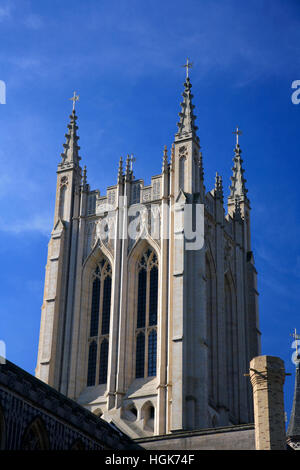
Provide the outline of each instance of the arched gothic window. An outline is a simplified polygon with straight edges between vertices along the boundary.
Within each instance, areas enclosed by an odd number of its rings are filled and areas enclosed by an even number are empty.
[[[93,274],[92,283],[91,312],[90,327],[90,339],[88,359],[87,385],[90,386],[107,383],[109,340],[110,312],[111,306],[111,295],[112,273],[110,262],[103,258],[96,268]]]
[[[206,297],[207,319],[207,327],[208,351],[208,386],[209,398],[216,404],[218,400],[218,346],[217,342],[218,334],[218,322],[217,311],[215,302],[216,294],[215,274],[212,261],[206,254]]]
[[[143,427],[145,430],[152,431],[153,433],[154,429],[155,413],[155,409],[152,403],[150,402],[146,402],[142,407],[141,412],[141,416],[143,420]]]
[[[158,261],[154,250],[149,248],[141,257],[138,264],[137,316],[136,329],[136,378],[152,376],[156,376],[157,350],[157,319],[158,297]]]
[[[227,342],[226,347],[227,359],[226,357],[227,369],[228,391],[229,408],[232,415],[234,416],[237,411],[238,393],[238,378],[239,374],[238,367],[238,341],[237,322],[233,299],[233,294],[232,287],[226,275],[225,277],[225,304],[226,326],[226,340]]]
[[[78,450],[83,451],[81,450],[86,450],[84,443],[83,444],[82,440],[78,439],[71,445],[71,449],[69,450]]]
[[[44,423],[38,416],[27,428],[22,438],[21,446],[21,450],[49,450],[49,440],[47,432]]]
[[[140,202],[140,183],[136,183],[138,184],[133,185],[132,194],[132,204],[135,204]]]

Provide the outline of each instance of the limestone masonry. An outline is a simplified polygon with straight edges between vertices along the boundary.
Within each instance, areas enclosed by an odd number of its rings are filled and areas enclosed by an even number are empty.
[[[36,376],[40,379],[102,418],[113,422],[124,432],[135,439],[183,431],[253,423],[252,393],[250,379],[244,376],[251,359],[260,354],[260,338],[258,314],[258,297],[254,259],[251,249],[250,204],[245,185],[243,163],[238,139],[234,149],[233,170],[226,214],[224,209],[222,177],[217,174],[214,188],[207,192],[204,183],[203,161],[193,109],[190,78],[185,81],[178,129],[170,152],[164,148],[161,173],[152,177],[149,187],[134,176],[131,157],[127,157],[124,170],[121,158],[115,184],[107,188],[106,195],[91,189],[87,181],[86,169],[81,171],[75,108],[72,112],[61,161],[58,165],[54,223],[48,249]],[[184,231],[185,209],[192,206],[193,223],[196,224],[197,207],[204,207],[204,246],[188,250]],[[128,208],[138,213],[135,238],[127,236],[129,226],[133,221]]]

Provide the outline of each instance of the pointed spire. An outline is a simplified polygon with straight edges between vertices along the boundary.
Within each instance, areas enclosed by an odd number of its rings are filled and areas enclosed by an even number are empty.
[[[119,161],[118,176],[118,184],[121,184],[123,181],[123,160],[121,156]]]
[[[70,122],[67,126],[69,130],[65,135],[66,139],[66,142],[63,146],[65,150],[61,155],[62,159],[61,165],[70,164],[78,165],[81,159],[78,153],[80,148],[77,144],[79,137],[77,134],[78,127],[76,124],[77,117],[76,114],[75,109],[73,109],[70,118]]]
[[[89,185],[87,183],[87,170],[85,165],[83,170],[82,185],[82,191],[84,191],[84,192],[89,190]]]
[[[223,203],[223,186],[222,177],[216,171],[215,182],[215,192],[216,198],[220,199]]]
[[[238,136],[241,135],[241,131],[237,128],[237,129],[234,133],[237,137],[236,145],[234,151],[235,155],[233,159],[234,165],[232,168],[233,174],[231,178],[232,183],[230,187],[230,194],[228,199],[233,201],[238,195],[241,202],[249,202],[247,196],[248,191],[245,186],[246,180],[243,175],[245,170],[242,167],[243,159],[242,161],[241,154],[242,152],[239,145],[238,140]]]
[[[168,171],[168,156],[167,147],[165,144],[164,148],[163,159],[162,171],[163,173],[167,173]]]
[[[183,99],[181,103],[181,112],[179,113],[180,119],[179,123],[177,123],[178,131],[175,135],[175,141],[181,141],[179,140],[194,138],[195,142],[199,143],[199,139],[195,131],[199,128],[195,124],[196,117],[193,112],[193,110],[195,107],[192,103],[193,96],[191,92],[191,83],[187,73],[187,76],[184,85],[184,92],[182,93]]]
[[[129,158],[130,164],[130,179],[133,179],[133,165],[135,161],[136,163],[136,159],[132,153]]]

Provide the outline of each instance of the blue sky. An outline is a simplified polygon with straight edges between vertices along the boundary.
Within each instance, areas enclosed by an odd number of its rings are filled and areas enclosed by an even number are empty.
[[[77,107],[82,163],[87,165],[89,183],[104,192],[105,186],[116,183],[118,158],[132,152],[136,155],[135,175],[149,181],[151,176],[160,172],[163,145],[170,147],[175,133],[185,72],[181,66],[189,55],[194,64],[191,74],[199,135],[204,159],[206,189],[212,189],[216,170],[222,175],[227,197],[230,180],[234,142],[233,130],[237,124],[244,131],[240,140],[252,210],[251,218],[253,247],[258,273],[260,320],[262,335],[262,353],[282,357],[292,377],[287,377],[285,389],[286,408],[289,416],[292,401],[294,374],[290,334],[295,327],[299,328],[300,296],[300,228],[299,207],[300,105],[291,104],[292,82],[300,77],[300,3],[296,0],[185,0],[144,1],[130,0],[75,0],[11,1],[0,0],[0,77],[7,85],[7,103],[0,106],[0,251],[3,268],[0,275],[0,338],[6,342],[8,359],[34,374],[37,352],[47,246],[53,219],[56,173],[71,107],[70,97],[75,89],[81,96]]]

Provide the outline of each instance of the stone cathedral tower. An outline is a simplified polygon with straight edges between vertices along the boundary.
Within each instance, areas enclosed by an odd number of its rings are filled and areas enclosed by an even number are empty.
[[[256,273],[251,246],[250,221],[250,204],[245,186],[238,135],[234,155],[233,173],[226,215],[223,205],[222,178],[217,174],[214,188],[206,193],[202,158],[192,102],[191,85],[187,69],[178,128],[169,156],[166,147],[163,153],[162,172],[151,178],[151,185],[145,186],[143,180],[134,178],[131,158],[127,157],[124,170],[121,158],[116,184],[107,188],[106,195],[91,189],[87,181],[86,169],[81,171],[75,109],[74,103],[61,161],[58,166],[54,223],[48,249],[36,376],[105,419],[113,422],[132,437],[253,422],[251,385],[244,375],[252,358],[260,354]],[[189,205],[195,227],[198,207],[202,208],[204,241],[195,249],[189,249],[185,232],[186,209]],[[130,228],[135,227],[133,235],[129,236]]]

